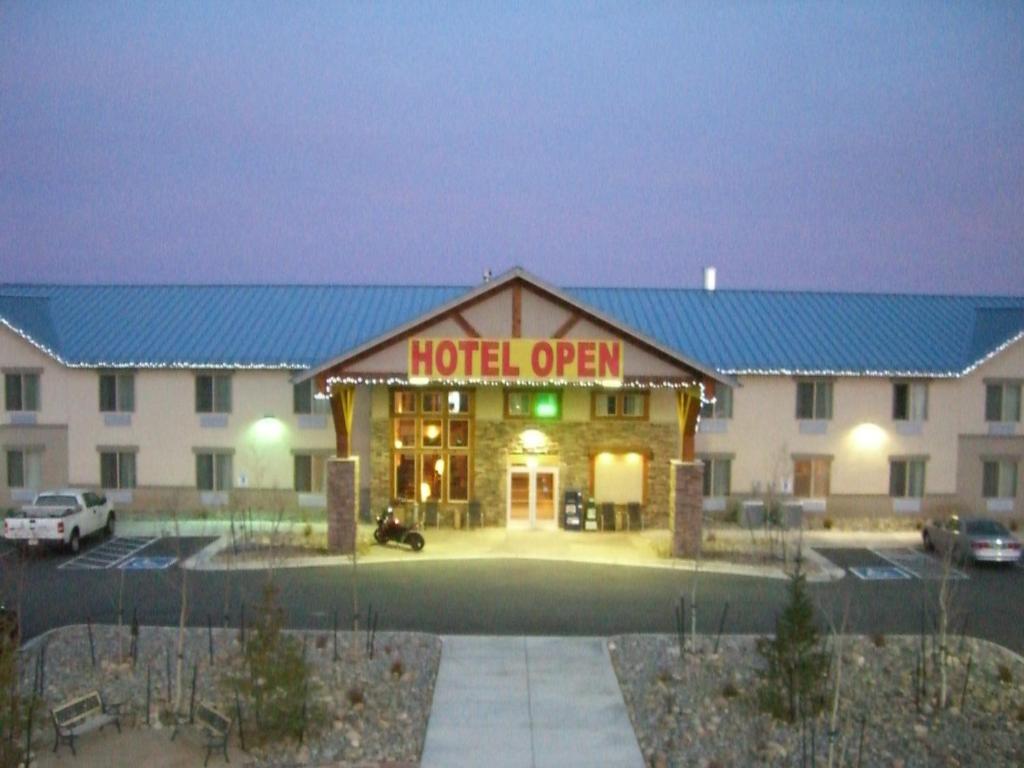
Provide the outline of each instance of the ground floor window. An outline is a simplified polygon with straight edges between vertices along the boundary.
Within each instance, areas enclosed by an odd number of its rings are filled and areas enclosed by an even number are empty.
[[[134,451],[125,451],[105,450],[100,452],[100,467],[101,487],[108,489],[132,489],[136,487],[136,455]]]
[[[6,452],[7,486],[11,488],[20,488],[37,489],[41,488],[42,462],[42,450],[15,448],[8,448]]]
[[[392,486],[394,499],[409,501],[468,502],[471,492],[471,465],[473,454],[473,392],[469,390],[403,390],[391,392]]]
[[[709,456],[702,459],[704,464],[703,487],[703,497],[728,497],[731,492],[731,458],[725,457],[715,457]]]
[[[1017,491],[1017,461],[1010,459],[994,459],[983,461],[983,497],[987,499],[1001,498],[1000,499],[1015,498]]]
[[[619,504],[640,503],[644,501],[645,460],[640,452],[601,452],[594,457],[593,474],[594,481],[593,494],[597,503],[610,503]]]
[[[794,459],[794,468],[793,491],[794,496],[800,498],[823,498],[829,496],[831,457],[803,457]]]
[[[896,498],[920,498],[924,496],[925,474],[925,459],[900,458],[890,460],[890,496]]]
[[[294,470],[294,490],[299,493],[325,494],[326,490],[326,462],[330,453],[314,453],[296,453],[293,458]]]
[[[230,453],[208,451],[196,452],[197,489],[201,491],[229,491],[232,486],[232,457]]]

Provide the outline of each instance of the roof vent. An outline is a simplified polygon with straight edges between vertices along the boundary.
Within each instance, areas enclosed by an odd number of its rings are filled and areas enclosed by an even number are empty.
[[[715,291],[716,287],[716,267],[709,266],[704,268],[703,276],[704,276],[703,284],[706,291]]]
[[[482,277],[484,283],[489,283],[493,277],[492,270],[488,268],[484,270]]]

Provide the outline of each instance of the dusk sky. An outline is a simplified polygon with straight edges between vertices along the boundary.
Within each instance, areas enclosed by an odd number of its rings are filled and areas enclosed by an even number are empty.
[[[496,274],[518,264],[555,285],[699,286],[703,265],[717,266],[719,287],[1024,294],[1024,2],[899,3],[441,3],[61,2],[6,0],[0,4],[0,282],[242,282],[475,284],[486,267]]]

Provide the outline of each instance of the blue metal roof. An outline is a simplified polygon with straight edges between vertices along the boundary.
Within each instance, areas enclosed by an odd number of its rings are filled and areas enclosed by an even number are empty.
[[[93,367],[111,366],[254,367],[308,368],[344,353],[457,298],[470,288],[453,286],[123,286],[0,285],[0,319],[69,365]],[[1024,331],[1024,297],[949,296],[633,288],[571,288],[564,291],[571,298],[687,357],[727,374],[762,372],[959,375]]]

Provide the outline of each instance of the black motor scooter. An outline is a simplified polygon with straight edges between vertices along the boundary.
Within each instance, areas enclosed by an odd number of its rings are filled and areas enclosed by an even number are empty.
[[[409,546],[414,551],[420,551],[424,546],[425,540],[422,534],[416,529],[417,525],[408,526],[401,524],[394,516],[393,508],[389,506],[377,517],[377,526],[374,532],[374,538],[377,543],[382,544],[392,541]]]

